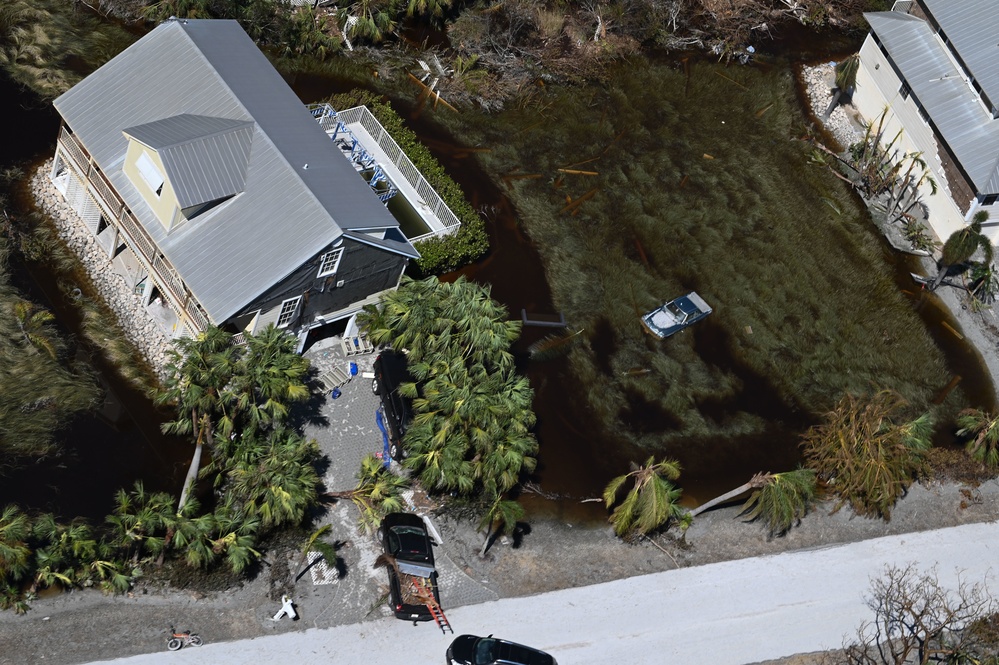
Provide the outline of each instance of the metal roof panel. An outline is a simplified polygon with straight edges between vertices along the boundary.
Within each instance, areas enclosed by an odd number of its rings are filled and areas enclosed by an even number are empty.
[[[931,119],[939,134],[950,148],[979,193],[989,193],[989,183],[995,178],[996,158],[999,153],[999,122],[995,121],[980,103],[980,99],[931,27],[922,19],[896,12],[878,12],[864,14],[875,34],[888,53],[916,98]]]
[[[970,71],[994,104],[999,104],[999,7],[994,0],[921,0],[927,11],[940,27]]]

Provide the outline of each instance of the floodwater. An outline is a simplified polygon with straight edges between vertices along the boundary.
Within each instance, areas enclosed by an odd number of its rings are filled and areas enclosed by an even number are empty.
[[[564,360],[535,363],[526,361],[527,346],[550,333],[551,329],[526,327],[518,346],[521,370],[526,372],[536,393],[537,435],[542,448],[533,487],[539,487],[550,501],[529,490],[523,498],[532,515],[546,514],[570,521],[604,520],[607,513],[600,502],[581,502],[598,496],[610,478],[628,470],[629,463],[644,461],[651,452],[637,449],[622,437],[602,430],[587,407],[588,391],[576,383]],[[701,412],[722,420],[735,411],[752,414],[769,423],[767,430],[759,434],[721,442],[685,441],[683,448],[659,451],[682,461],[684,502],[694,506],[746,481],[754,472],[792,470],[801,460],[798,445],[801,433],[816,422],[815,417],[784,401],[769,379],[745,365],[734,351],[725,330],[709,318],[691,330],[699,355],[726,373],[738,377],[743,389],[726,403],[698,405]],[[556,314],[540,257],[518,223],[515,211],[502,193],[453,140],[407,104],[394,100],[394,105],[408,115],[410,125],[489,220],[493,251],[484,260],[457,273],[491,285],[493,297],[507,306],[513,318],[522,313]],[[911,294],[912,304],[942,351],[951,377],[961,376],[961,386],[975,407],[995,409],[995,391],[978,351],[949,332],[943,322],[954,328],[957,324],[936,298],[912,288],[909,257],[893,252],[871,224],[867,230],[879,238],[900,290]],[[635,431],[668,431],[670,418],[635,395],[622,419]],[[615,345],[614,332],[609,325],[596,330],[591,343],[598,356],[602,347],[608,356]],[[809,60],[830,61],[856,50],[856,44],[837,42],[833,53],[809,51]],[[944,424],[937,431],[937,444],[947,444],[953,439]],[[806,37],[793,34],[787,38],[792,46]],[[859,212],[863,203],[855,200]]]
[[[113,492],[143,477],[148,489],[176,489],[186,467],[188,443],[160,435],[157,428],[163,417],[147,399],[116,379],[111,368],[96,364],[123,409],[114,427],[95,417],[74,423],[64,438],[72,452],[64,458],[45,462],[0,483],[0,505],[16,497],[28,505],[68,516],[78,514],[99,517],[107,512]],[[570,522],[603,521],[607,515],[602,503],[584,500],[597,498],[610,478],[627,470],[629,462],[643,462],[650,452],[634,449],[623,437],[601,431],[588,406],[586,388],[577,384],[564,359],[529,363],[526,349],[553,329],[526,326],[516,349],[519,366],[528,376],[535,391],[536,433],[541,446],[538,471],[522,498],[532,516],[551,515]],[[798,463],[797,438],[813,420],[782,401],[768,379],[743,365],[727,341],[726,332],[709,318],[691,331],[701,356],[739,378],[744,388],[732,404],[700,404],[701,410],[722,419],[735,409],[758,415],[772,425],[763,435],[731,441],[697,457],[676,452],[684,467],[683,485],[686,502],[704,501],[743,482],[755,472],[788,470]],[[523,311],[540,315],[556,314],[540,257],[518,223],[516,213],[502,191],[481,170],[472,157],[407,101],[394,100],[394,104],[466,193],[474,206],[486,215],[493,249],[482,261],[448,277],[462,275],[491,285],[492,295],[518,319]],[[900,289],[911,292],[917,310],[943,351],[951,374],[961,376],[961,386],[981,408],[995,409],[994,390],[976,350],[947,331],[941,322],[956,325],[934,299],[913,289],[906,260],[890,252],[897,268],[896,279]],[[2,148],[1,163],[38,159],[50,154],[59,123],[52,109],[0,80],[0,92],[5,100],[17,100],[18,130]],[[46,295],[58,293],[42,267],[29,267],[20,284],[32,297],[52,308],[64,327],[73,333],[78,325],[73,310]],[[315,75],[298,75],[289,81],[305,103],[319,100],[354,86]],[[635,396],[623,417],[632,428],[657,432],[669,427],[668,418]],[[823,40],[791,31],[781,49],[813,49],[810,57],[826,61],[855,50],[856,44],[819,47]],[[609,325],[599,329],[592,342],[596,350],[614,348],[614,332]],[[705,450],[701,442],[690,442],[689,450]]]
[[[144,395],[120,379],[102,357],[83,348],[80,352],[88,357],[101,379],[106,395],[104,413],[77,418],[66,427],[59,437],[65,451],[63,455],[42,460],[9,474],[0,481],[0,507],[14,501],[29,509],[52,512],[63,519],[80,516],[100,521],[112,509],[114,493],[120,488],[131,488],[136,480],[142,479],[148,491],[179,490],[190,454],[190,444],[185,440],[161,435],[159,425],[165,418]],[[4,116],[10,127],[16,127],[0,149],[0,165],[22,164],[27,168],[35,166],[53,153],[59,125],[58,117],[51,105],[41,102],[0,74],[0,99],[4,99]],[[12,282],[31,299],[50,309],[55,316],[62,335],[79,337],[80,313],[62,298],[54,277],[43,265],[12,265]],[[29,195],[23,190],[18,193],[15,208],[25,209]]]

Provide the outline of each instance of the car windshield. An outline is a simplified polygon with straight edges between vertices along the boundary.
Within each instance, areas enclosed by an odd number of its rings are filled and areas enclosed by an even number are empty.
[[[390,529],[391,541],[395,553],[421,554],[424,555],[427,553],[426,541],[426,535],[424,531],[418,527],[404,526],[397,526]]]
[[[488,665],[494,662],[496,659],[494,655],[496,640],[491,638],[481,638],[475,643],[474,663],[477,665]]]
[[[686,318],[687,314],[681,309],[679,305],[674,302],[666,303],[666,310],[676,318],[678,322],[683,322]]]

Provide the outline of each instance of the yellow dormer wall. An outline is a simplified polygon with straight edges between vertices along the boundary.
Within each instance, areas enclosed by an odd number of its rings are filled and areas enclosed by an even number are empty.
[[[123,171],[135,188],[140,192],[148,206],[163,226],[169,230],[182,219],[174,190],[166,174],[166,170],[157,152],[138,141],[130,137],[123,167]],[[137,167],[138,160],[144,153],[163,176],[164,182],[162,189],[159,195],[151,189]]]

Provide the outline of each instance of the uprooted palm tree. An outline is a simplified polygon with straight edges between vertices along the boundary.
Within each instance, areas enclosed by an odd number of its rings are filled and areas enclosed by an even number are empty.
[[[968,294],[968,300],[969,308],[974,312],[979,312],[989,307],[996,299],[999,294],[999,273],[993,263],[974,262],[971,266],[966,279],[966,287]]]
[[[803,437],[802,444],[806,464],[828,483],[828,488],[841,498],[837,508],[848,502],[858,514],[889,520],[892,508],[916,477],[925,470],[925,453],[931,446],[932,420],[928,412],[918,415],[907,401],[894,391],[882,390],[870,396],[845,395],[833,410],[826,414],[824,423],[811,428]]]
[[[42,351],[46,352],[51,358],[56,359],[58,351],[57,342],[53,337],[50,324],[55,320],[52,313],[27,301],[18,301],[13,304],[12,309],[13,316],[27,347],[35,352]]]
[[[748,482],[697,507],[689,512],[689,517],[692,518],[714,507],[737,498],[748,492],[752,492],[743,505],[740,515],[745,515],[750,521],[760,519],[767,528],[771,537],[783,535],[804,517],[816,495],[817,481],[815,472],[809,469],[800,468],[794,471],[775,474],[767,473],[757,473]]]
[[[939,272],[930,286],[930,290],[935,290],[941,284],[951,268],[968,261],[980,250],[983,256],[982,263],[991,264],[993,256],[993,249],[991,241],[982,232],[982,226],[989,218],[988,212],[980,209],[973,217],[972,223],[966,227],[950,235],[943,247]]]
[[[971,437],[966,445],[966,449],[973,458],[991,468],[999,467],[999,416],[993,416],[980,409],[966,409],[958,414],[957,421],[958,428],[957,435],[963,437]]]
[[[510,535],[515,530],[517,522],[523,518],[525,514],[524,508],[515,500],[505,498],[501,495],[497,495],[492,502],[480,521],[479,529],[485,531],[485,538],[478,556],[484,557],[490,545],[500,533]]]
[[[325,524],[311,534],[302,549],[301,555],[295,568],[296,572],[294,579],[296,580],[303,575],[311,564],[303,570],[303,567],[310,558],[308,554],[315,552],[319,558],[325,559],[330,565],[334,565],[337,559],[337,545],[326,542],[323,538],[331,532],[332,528],[330,524]]]
[[[603,499],[608,508],[617,504],[609,519],[617,536],[645,535],[674,521],[689,525],[689,515],[678,504],[683,491],[672,483],[680,476],[680,464],[674,460],[664,460],[658,463],[650,456],[643,466],[634,465],[629,473],[614,478],[604,490]],[[622,501],[618,502],[619,491],[631,479],[633,485]]]
[[[363,459],[357,476],[358,484],[353,490],[333,492],[328,492],[324,496],[334,498],[345,498],[351,500],[359,511],[361,524],[370,530],[376,526],[384,515],[403,510],[402,492],[408,487],[408,480],[387,470],[383,462],[371,453]]]
[[[831,101],[823,115],[823,121],[826,121],[839,103],[841,98],[845,94],[851,94],[856,82],[856,78],[860,65],[859,52],[848,57],[836,64],[835,71],[835,90]]]

